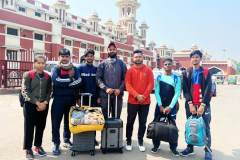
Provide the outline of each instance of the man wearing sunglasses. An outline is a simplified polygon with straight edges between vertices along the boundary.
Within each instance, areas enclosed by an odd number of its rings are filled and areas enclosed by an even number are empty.
[[[100,98],[100,102],[105,119],[109,116],[107,116],[108,108],[108,95],[110,95],[110,108],[111,114],[114,118],[115,116],[115,96],[117,96],[117,118],[120,118],[122,108],[122,104],[124,91],[125,84],[124,86],[125,75],[127,70],[126,64],[121,60],[117,58],[117,48],[114,42],[111,42],[108,46],[108,58],[106,59],[98,66],[96,76],[97,82],[100,88],[100,92],[99,94]]]
[[[157,102],[156,108],[155,111],[154,121],[160,121],[161,119],[166,117],[166,116],[175,122],[178,109],[178,100],[180,96],[181,92],[181,78],[178,76],[172,73],[173,64],[173,60],[169,58],[165,59],[164,58],[163,64],[164,62],[164,73],[158,76],[155,82],[155,94]],[[177,149],[178,144],[176,143],[170,143],[170,149],[175,156],[179,156],[180,155]],[[153,146],[154,146],[151,151],[153,153],[157,153],[158,149],[160,145],[160,140],[156,139],[153,139]]]

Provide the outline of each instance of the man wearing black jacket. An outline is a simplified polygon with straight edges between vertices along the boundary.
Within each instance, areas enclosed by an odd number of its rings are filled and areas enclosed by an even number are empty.
[[[207,142],[205,150],[205,160],[212,160],[212,156],[210,146],[211,148],[211,135],[210,131],[211,113],[210,103],[211,99],[211,92],[212,84],[211,75],[208,71],[208,69],[204,68],[199,64],[201,64],[202,56],[203,56],[201,51],[197,50],[195,50],[190,54],[191,62],[193,66],[193,67],[189,68],[183,76],[183,90],[186,101],[185,105],[187,118],[188,118],[192,115],[195,115],[202,116],[204,120],[206,126],[206,130]],[[185,150],[181,152],[181,155],[186,157],[187,156],[194,154],[194,149],[192,145],[188,145],[186,149]]]
[[[109,116],[107,116],[108,110],[108,95],[110,95],[110,106],[111,114],[114,118],[115,114],[115,102],[116,104],[115,96],[117,96],[117,118],[120,118],[122,107],[123,97],[125,85],[124,82],[127,69],[126,64],[121,60],[117,58],[117,48],[114,42],[111,42],[108,47],[108,55],[109,57],[102,62],[100,64],[97,69],[96,77],[98,85],[100,88],[100,93],[99,93],[101,104],[102,109],[105,119]]]

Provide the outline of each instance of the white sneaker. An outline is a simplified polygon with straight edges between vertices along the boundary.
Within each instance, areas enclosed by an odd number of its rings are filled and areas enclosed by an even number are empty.
[[[146,150],[144,146],[139,146],[140,153],[141,152],[145,152],[145,150]]]
[[[132,145],[126,145],[125,149],[128,151],[131,151],[132,149]]]

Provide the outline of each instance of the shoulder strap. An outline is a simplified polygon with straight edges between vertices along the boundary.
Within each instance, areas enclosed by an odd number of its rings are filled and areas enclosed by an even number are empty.
[[[174,81],[175,87],[177,84],[178,80],[178,76],[174,74]]]
[[[206,80],[209,72],[208,68],[203,68],[204,79],[205,78]]]
[[[29,71],[29,76],[31,80],[33,80],[35,76],[35,74],[36,74],[34,70],[30,70],[32,71]],[[44,71],[44,75],[47,81],[49,78],[49,74]]]
[[[49,78],[49,74],[44,71],[44,75],[47,81]]]
[[[57,66],[55,72],[57,72],[57,76],[60,76],[61,72],[61,68]]]
[[[159,74],[157,77],[157,81],[160,80],[161,80],[162,74]]]
[[[35,72],[36,71],[33,70],[29,71],[29,76],[31,80],[33,80],[35,76]]]

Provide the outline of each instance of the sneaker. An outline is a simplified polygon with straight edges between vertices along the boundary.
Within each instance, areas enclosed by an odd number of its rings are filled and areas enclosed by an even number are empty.
[[[156,153],[158,152],[158,148],[153,148],[151,149],[151,153],[157,154]]]
[[[126,145],[125,148],[127,151],[132,151],[132,145]]]
[[[52,152],[54,156],[55,154],[57,156],[61,154],[60,148],[59,145],[55,144],[54,144]]]
[[[195,154],[193,148],[187,147],[185,150],[180,153],[181,156],[186,157],[191,156],[189,155],[194,155]]]
[[[212,160],[212,153],[210,152],[205,152],[205,160]]]
[[[143,145],[139,145],[139,151],[141,152],[145,152],[146,149],[145,148]]]
[[[41,156],[46,156],[46,153],[42,147],[35,147],[33,151],[35,155],[39,156],[43,157]]]
[[[31,160],[35,159],[34,158],[34,155],[32,150],[30,149],[31,150],[26,150],[26,159]]]
[[[71,149],[72,145],[71,141],[69,140],[68,140],[64,142],[63,147],[70,149]]]
[[[171,151],[173,154],[173,155],[177,157],[181,155],[180,154],[175,148],[175,150],[171,150]]]

